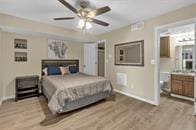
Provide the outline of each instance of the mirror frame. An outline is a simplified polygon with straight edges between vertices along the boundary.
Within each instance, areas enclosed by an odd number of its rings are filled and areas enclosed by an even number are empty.
[[[114,50],[115,60],[114,58],[115,65],[130,66],[142,66],[140,67],[144,66],[144,40],[140,40],[138,41],[129,42],[125,43],[115,44]],[[141,54],[142,52],[141,56],[142,55],[141,59],[141,63],[140,64],[138,63],[139,64],[131,63],[122,63],[124,64],[120,63],[117,63],[117,59],[116,61],[117,57],[116,51],[117,47],[125,45],[129,45],[130,43],[130,45],[138,43],[141,45]]]

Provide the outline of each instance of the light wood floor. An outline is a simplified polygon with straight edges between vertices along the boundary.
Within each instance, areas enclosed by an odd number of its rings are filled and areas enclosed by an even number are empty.
[[[112,98],[100,102],[85,108],[72,112],[68,114],[64,114],[57,117],[53,117],[50,113],[48,109],[46,101],[44,97],[34,98],[27,99],[16,102],[12,101],[6,102],[3,105],[0,109],[0,130],[196,130],[196,117],[192,116],[193,109],[193,105],[192,103],[165,96],[161,96],[161,105],[157,107],[125,96],[119,94],[115,94]]]

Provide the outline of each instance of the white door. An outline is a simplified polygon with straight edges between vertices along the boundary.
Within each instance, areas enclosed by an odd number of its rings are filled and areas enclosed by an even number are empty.
[[[84,73],[92,75],[97,75],[98,71],[97,73],[97,67],[98,67],[97,63],[98,59],[98,51],[97,44],[84,44]]]

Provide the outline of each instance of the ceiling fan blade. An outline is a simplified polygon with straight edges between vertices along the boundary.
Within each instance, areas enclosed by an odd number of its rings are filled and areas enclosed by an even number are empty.
[[[68,8],[73,12],[77,14],[78,12],[79,11],[67,2],[68,1],[62,0],[57,0],[60,2],[65,6]]]
[[[54,18],[54,20],[67,20],[76,19],[73,17],[63,17],[59,18]]]
[[[110,7],[106,6],[101,8],[100,8],[93,11],[89,12],[89,17],[94,17],[105,13],[110,11],[112,9]]]
[[[104,26],[109,26],[109,24],[105,22],[95,19],[91,19],[93,23],[94,23]]]

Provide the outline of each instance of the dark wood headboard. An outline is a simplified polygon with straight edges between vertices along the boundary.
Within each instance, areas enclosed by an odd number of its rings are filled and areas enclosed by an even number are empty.
[[[77,72],[79,72],[79,60],[42,60],[42,64],[41,62],[42,66],[41,73],[43,76],[43,70],[45,67],[52,66],[65,66],[72,65],[76,65],[77,69]]]

